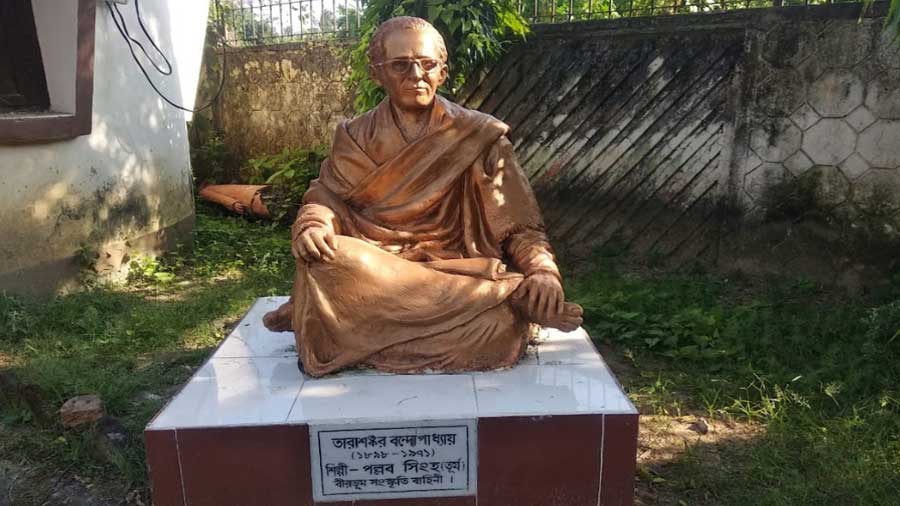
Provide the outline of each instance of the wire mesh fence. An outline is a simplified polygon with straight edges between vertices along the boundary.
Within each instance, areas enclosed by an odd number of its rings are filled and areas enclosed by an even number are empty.
[[[333,38],[357,37],[360,32],[361,19],[367,4],[367,0],[221,0],[216,17],[222,25],[227,41],[234,45],[257,45],[290,42],[324,37]],[[712,13],[744,9],[799,6],[838,3],[854,3],[858,0],[513,0],[524,18],[532,24],[558,23],[577,21],[637,17]]]

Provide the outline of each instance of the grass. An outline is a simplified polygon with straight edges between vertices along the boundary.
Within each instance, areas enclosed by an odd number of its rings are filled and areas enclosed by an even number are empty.
[[[851,299],[806,282],[728,277],[701,272],[630,271],[621,258],[600,258],[570,276],[569,296],[586,308],[586,324],[644,415],[648,431],[657,419],[671,423],[702,416],[718,427],[753,427],[749,432],[721,430],[718,438],[697,438],[657,460],[642,458],[638,489],[655,504],[690,505],[900,505],[900,291],[866,299]],[[293,271],[286,228],[226,216],[200,205],[192,255],[175,255],[164,261],[138,260],[127,287],[92,283],[82,291],[51,298],[0,297],[0,366],[24,383],[38,386],[45,419],[16,398],[0,399],[0,457],[50,471],[64,470],[93,483],[148,493],[141,430],[163,403],[206,357],[257,296],[288,293]],[[104,398],[109,414],[122,422],[130,437],[111,454],[98,450],[90,429],[64,430],[55,420],[55,410],[70,396],[95,392]],[[641,451],[655,450],[645,433]]]
[[[689,504],[762,505],[900,505],[900,302],[895,291],[867,300],[851,299],[801,280],[748,280],[739,275],[731,278],[700,273],[632,274],[616,272],[615,262],[609,262],[576,281],[569,294],[585,306],[587,327],[596,340],[620,353],[633,374],[625,375],[626,388],[645,414],[668,416],[690,415],[757,425],[762,429],[752,440],[718,441],[713,466],[702,439],[673,462],[657,462],[641,474],[644,485]]]
[[[140,489],[147,486],[141,430],[174,390],[184,382],[258,296],[288,293],[292,280],[293,262],[289,252],[289,234],[285,228],[223,216],[203,207],[198,211],[193,256],[175,255],[163,263],[141,259],[136,262],[128,286],[111,286],[93,282],[85,290],[52,298],[32,299],[0,295],[0,367],[10,369],[22,384],[38,385],[49,421],[43,423],[25,404],[10,398],[0,413],[0,455],[25,457],[30,464],[43,465],[47,470],[75,468],[82,477],[98,479],[109,476]],[[90,430],[64,430],[56,421],[55,411],[68,397],[96,392],[103,400],[110,415],[120,420],[128,431],[129,441],[111,457],[99,455]]]

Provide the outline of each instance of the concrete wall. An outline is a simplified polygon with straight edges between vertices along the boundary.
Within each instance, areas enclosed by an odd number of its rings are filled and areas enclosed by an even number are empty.
[[[900,268],[900,189],[900,46],[891,46],[881,30],[886,4],[876,4],[860,23],[860,5],[849,4],[738,11],[719,14],[628,19],[537,26],[527,41],[516,45],[458,98],[462,104],[493,114],[511,125],[513,143],[536,191],[555,244],[579,256],[605,246],[680,260],[701,258],[754,272],[790,272],[851,285],[872,284],[887,270]],[[334,123],[351,114],[350,95],[338,83],[346,73],[345,53],[320,45],[299,45],[260,49],[242,49],[234,56],[218,119],[228,144],[240,157],[329,142]]]
[[[230,153],[238,164],[257,155],[275,153],[287,147],[311,147],[330,144],[335,128],[339,122],[353,116],[352,93],[345,83],[349,73],[349,42],[325,40],[300,43],[228,49],[226,57],[227,74],[225,86],[215,107],[202,113],[205,130],[201,136],[208,135],[210,129],[221,132]],[[222,56],[221,50],[208,48],[205,55],[202,86],[198,95],[198,102],[205,103],[214,96],[221,76]]]
[[[529,42],[519,45],[475,87],[461,98],[466,105],[495,115],[512,126],[511,139],[541,204],[554,243],[580,255],[607,244],[666,255],[684,252],[693,256],[713,251],[720,197],[725,191],[733,137],[728,127],[734,123],[735,76],[743,54],[744,31],[737,27],[682,26],[707,19],[685,17],[671,20],[673,30],[659,30],[653,19],[629,23],[582,23],[539,28]]]
[[[79,270],[78,256],[86,251],[98,254],[100,269],[114,270],[136,250],[158,250],[180,240],[189,241],[193,214],[192,187],[185,114],[164,104],[144,80],[102,2],[97,3],[92,134],[61,142],[0,147],[0,194],[0,289],[45,291],[64,286]],[[191,108],[196,85],[207,13],[206,1],[161,0],[141,4],[147,27],[172,62],[173,76],[155,79],[158,87],[172,99]],[[47,47],[57,37],[68,37],[73,34],[54,28],[62,16],[75,15],[73,11],[48,0],[34,0],[40,44]],[[134,36],[139,32],[132,4],[120,7]],[[53,58],[47,58],[44,64],[53,64]],[[44,9],[50,2],[54,9]],[[74,43],[67,46],[74,53]]]
[[[737,128],[736,149],[732,170],[734,198],[744,214],[733,239],[726,238],[730,258],[739,264],[769,271],[762,260],[789,272],[829,278],[848,285],[873,284],[881,274],[877,266],[898,269],[897,247],[900,243],[900,44],[893,44],[882,30],[883,17],[858,20],[856,9],[835,6],[818,9],[805,16],[768,15],[748,27],[746,61],[750,71],[746,77],[745,102]]]
[[[749,10],[714,15],[665,17],[539,26],[530,40],[514,49],[461,98],[464,104],[489,112],[510,123],[517,152],[536,190],[555,243],[575,253],[586,253],[599,247],[615,247],[679,260],[707,258],[725,266],[757,272],[788,272],[855,286],[877,283],[885,271],[900,269],[900,104],[900,46],[890,44],[881,27],[886,5],[879,4],[860,22],[858,4],[797,8]]]

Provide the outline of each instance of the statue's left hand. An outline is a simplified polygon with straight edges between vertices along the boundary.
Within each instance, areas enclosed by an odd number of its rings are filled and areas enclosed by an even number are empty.
[[[544,272],[537,272],[526,277],[513,295],[514,299],[526,299],[530,314],[546,319],[561,314],[564,308],[565,298],[563,288],[557,277],[552,274]]]

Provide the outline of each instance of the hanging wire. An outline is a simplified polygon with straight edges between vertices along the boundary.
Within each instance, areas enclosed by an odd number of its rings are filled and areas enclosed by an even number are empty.
[[[171,106],[183,111],[194,113],[202,111],[214,105],[220,96],[225,84],[226,76],[227,58],[226,43],[224,39],[224,34],[220,33],[219,37],[222,48],[222,68],[220,81],[216,93],[208,103],[200,107],[191,109],[177,103],[170,99],[158,88],[141,62],[135,50],[135,46],[139,47],[157,71],[161,74],[167,76],[171,75],[172,71],[171,63],[150,35],[144,25],[139,5],[139,0],[134,0],[135,9],[139,25],[151,44],[165,62],[168,68],[163,70],[152,60],[142,44],[131,36],[127,28],[126,22],[117,5],[107,0],[106,5],[116,27],[128,46],[133,59],[155,93]],[[219,0],[215,0],[216,15],[219,19],[220,27],[224,26],[223,14]]]

